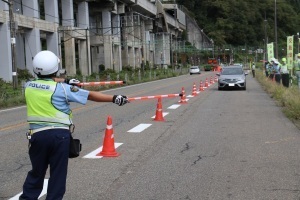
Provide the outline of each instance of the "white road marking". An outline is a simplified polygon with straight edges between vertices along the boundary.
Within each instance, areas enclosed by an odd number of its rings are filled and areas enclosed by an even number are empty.
[[[176,109],[182,105],[176,104],[173,105],[167,108],[170,109]]]
[[[167,112],[163,112],[163,117],[164,117],[170,113]],[[150,117],[154,119],[156,117],[154,116],[152,117]]]
[[[189,99],[184,99],[187,101],[189,101]],[[178,101],[179,104],[181,101]]]
[[[99,148],[84,156],[83,158],[87,158],[96,159],[102,158],[104,156],[97,156],[97,154],[101,152],[103,147],[102,145],[100,148],[99,146]],[[117,148],[123,144],[124,143],[115,143],[115,148]]]
[[[21,106],[19,107],[11,108],[3,110],[0,110],[0,114],[2,112],[10,111],[22,108],[25,108],[27,106]]]
[[[48,183],[48,179],[44,179],[43,189],[39,197],[37,198],[40,198],[46,194],[47,193]],[[13,197],[8,200],[19,200],[19,198],[23,192],[20,193]]]
[[[188,95],[187,97],[191,98],[195,96],[192,95]]]
[[[152,125],[153,124],[139,124],[139,125],[133,128],[126,132],[139,133],[143,131]]]

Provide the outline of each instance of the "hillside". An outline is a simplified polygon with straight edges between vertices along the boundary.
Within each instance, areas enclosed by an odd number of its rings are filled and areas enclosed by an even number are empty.
[[[279,48],[286,48],[286,37],[292,35],[297,35],[297,32],[300,32],[300,0],[187,0],[177,0],[177,3],[186,7],[194,16],[197,21],[199,26],[204,29],[205,33],[214,40],[216,46],[220,46],[228,44],[235,46],[249,45],[254,46],[261,46],[264,41],[266,35],[269,41],[275,41],[275,9],[276,7],[278,44]]]

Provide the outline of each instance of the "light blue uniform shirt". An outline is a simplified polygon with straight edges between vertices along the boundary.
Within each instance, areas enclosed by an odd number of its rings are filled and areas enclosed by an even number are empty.
[[[66,101],[66,96],[67,98],[68,102],[75,102],[84,105],[86,104],[88,99],[89,91],[82,89],[79,88],[75,86],[69,85],[65,83],[57,83],[57,87],[52,96],[52,98],[51,102],[54,107],[59,110],[65,113],[71,113],[71,110],[68,103]],[[30,123],[30,129],[34,130],[35,129],[42,128],[48,126],[52,126],[59,127],[64,126],[66,125],[58,124],[49,124],[45,123],[41,124],[34,124]]]
[[[273,65],[273,69],[275,74],[280,74],[280,68],[279,64],[275,65],[277,64]]]

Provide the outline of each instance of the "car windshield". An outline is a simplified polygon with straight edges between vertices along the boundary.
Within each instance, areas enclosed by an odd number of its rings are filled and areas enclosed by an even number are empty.
[[[240,63],[235,63],[232,65],[239,66],[244,66]]]
[[[222,75],[239,75],[243,74],[243,69],[241,68],[223,68]]]
[[[191,69],[198,69],[198,67],[196,65],[195,67],[191,67]]]

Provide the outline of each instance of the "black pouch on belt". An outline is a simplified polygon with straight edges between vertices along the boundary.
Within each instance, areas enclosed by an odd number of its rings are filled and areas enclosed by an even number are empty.
[[[82,144],[81,144],[79,139],[74,139],[72,135],[72,134],[74,130],[75,126],[72,124],[70,127],[70,137],[69,154],[69,158],[75,158],[79,156],[82,148]]]
[[[72,135],[70,135],[70,139],[69,152],[69,158],[75,158],[79,156],[81,151],[82,145],[83,144],[81,144],[79,139],[74,139]]]

